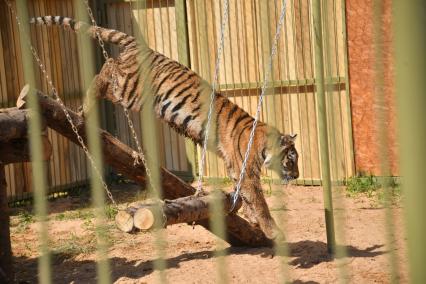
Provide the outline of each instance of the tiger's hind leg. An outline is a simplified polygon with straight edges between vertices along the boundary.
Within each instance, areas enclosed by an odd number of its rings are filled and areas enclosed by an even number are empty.
[[[252,225],[259,226],[258,220],[257,220],[254,208],[251,205],[251,204],[244,199],[243,198],[242,208],[241,208],[244,218],[248,220]]]
[[[258,224],[267,237],[278,242],[284,241],[284,235],[280,228],[279,228],[274,220],[271,215],[262,190],[261,185],[259,180],[244,180],[242,186],[243,201],[247,203],[247,208],[250,208],[248,213],[251,215],[251,218],[255,218]]]

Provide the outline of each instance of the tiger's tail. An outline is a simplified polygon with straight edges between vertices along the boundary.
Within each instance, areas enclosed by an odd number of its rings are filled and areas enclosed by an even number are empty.
[[[56,25],[71,29],[76,32],[82,30],[88,33],[92,38],[97,39],[98,35],[105,42],[115,44],[121,47],[127,47],[131,45],[136,45],[136,38],[127,34],[113,29],[109,29],[101,27],[97,27],[93,26],[81,21],[77,21],[73,18],[61,16],[38,16],[40,17],[31,18],[30,23],[32,24],[45,25],[49,26]]]

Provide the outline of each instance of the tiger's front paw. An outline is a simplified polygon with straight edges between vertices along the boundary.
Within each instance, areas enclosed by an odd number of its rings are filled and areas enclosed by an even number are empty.
[[[278,228],[274,228],[268,233],[265,232],[265,233],[268,238],[272,240],[277,244],[280,244],[284,242],[285,241],[285,237],[283,232]]]

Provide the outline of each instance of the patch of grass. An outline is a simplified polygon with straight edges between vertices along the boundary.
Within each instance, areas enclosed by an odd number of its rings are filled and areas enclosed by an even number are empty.
[[[390,202],[394,203],[396,201],[401,198],[401,189],[398,183],[396,183],[395,179],[391,177],[385,178],[387,177],[380,178],[370,175],[360,175],[353,177],[349,178],[346,182],[346,190],[348,196],[355,196],[358,194],[364,194],[370,197],[376,196],[379,202],[384,204],[386,201],[386,194],[385,190],[389,190]]]
[[[34,215],[29,212],[25,210],[21,211],[20,211],[14,220],[14,221],[11,222],[12,226],[13,226],[17,227],[17,231],[20,232],[25,231],[28,227],[30,224],[35,222],[34,217]]]
[[[116,215],[117,215],[118,211],[119,210],[115,207],[111,205],[106,205],[104,208],[106,217],[111,220],[114,220]]]
[[[75,220],[80,219],[85,220],[94,218],[94,215],[91,209],[78,209],[80,210],[67,211],[59,213],[54,216],[54,219],[58,221],[71,220]]]
[[[54,220],[58,221],[71,220],[76,220],[80,219],[85,221],[94,219],[95,217],[93,210],[94,209],[88,208],[83,208],[85,209],[81,209],[63,212],[59,213],[54,216]],[[114,206],[110,205],[105,205],[104,209],[105,215],[108,219],[113,220],[115,217],[118,211]]]
[[[60,240],[56,243],[51,245],[52,249],[52,255],[54,256],[55,260],[61,262],[67,259],[72,258],[81,254],[88,254],[93,253],[96,249],[96,239],[93,234],[86,236],[78,236],[74,233],[70,231],[70,237],[64,240]]]
[[[371,176],[357,176],[349,178],[346,182],[346,189],[349,195],[353,195],[361,193],[363,193],[367,194],[367,196],[371,197],[381,186],[376,177],[369,175]]]
[[[389,186],[378,191],[377,197],[380,204],[383,205],[388,205],[385,203],[390,202],[390,204],[397,204],[401,201],[402,195],[402,191],[400,185],[394,183],[389,185]],[[388,190],[388,197],[389,199],[387,201],[386,193],[385,195],[385,190]]]

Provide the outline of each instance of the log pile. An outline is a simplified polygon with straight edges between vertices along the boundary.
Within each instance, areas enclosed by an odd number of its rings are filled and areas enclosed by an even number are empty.
[[[117,171],[135,182],[144,186],[146,181],[144,164],[134,164],[134,151],[105,130],[99,129],[99,133],[102,143],[102,150],[105,162]],[[225,223],[227,234],[226,239],[232,246],[271,246],[272,242],[264,234],[258,227],[253,226],[246,220],[235,214],[230,214],[225,217]],[[41,92],[37,92],[37,96],[40,106],[41,114],[48,126],[79,146],[77,138],[66,119],[65,113],[59,103]],[[175,199],[192,195],[196,192],[194,188],[164,168],[160,168],[161,174],[161,181],[163,192],[163,198],[170,199]],[[84,118],[71,110],[67,109],[80,135],[86,141]],[[24,110],[27,104],[28,88],[23,88],[17,102],[17,107]],[[199,219],[196,223],[210,230],[209,219]],[[162,208],[164,211],[169,212],[167,208]],[[156,219],[151,221],[155,223]]]

